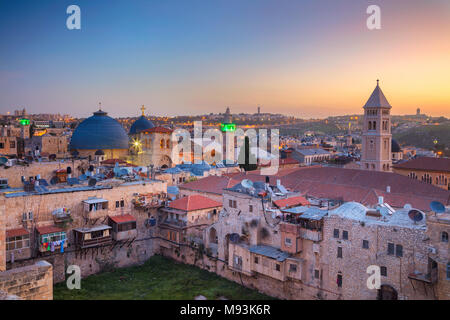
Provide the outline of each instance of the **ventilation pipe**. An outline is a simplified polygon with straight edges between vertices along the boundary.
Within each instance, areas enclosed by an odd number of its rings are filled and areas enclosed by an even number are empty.
[[[391,187],[389,186],[386,187],[386,192],[389,193],[391,192]]]

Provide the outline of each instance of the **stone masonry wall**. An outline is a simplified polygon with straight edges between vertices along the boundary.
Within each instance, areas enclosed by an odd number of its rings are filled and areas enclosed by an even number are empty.
[[[41,261],[36,264],[20,268],[10,270],[0,273],[0,291],[6,292],[9,295],[14,295],[26,300],[53,300],[53,286],[52,265],[44,261]]]

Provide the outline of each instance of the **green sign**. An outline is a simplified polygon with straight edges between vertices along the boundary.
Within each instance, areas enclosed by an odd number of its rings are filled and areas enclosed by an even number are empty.
[[[236,129],[236,124],[232,123],[221,123],[221,131],[226,132],[234,132]]]
[[[30,124],[30,120],[28,119],[20,119],[19,121],[21,125],[26,126],[24,125],[28,125]]]

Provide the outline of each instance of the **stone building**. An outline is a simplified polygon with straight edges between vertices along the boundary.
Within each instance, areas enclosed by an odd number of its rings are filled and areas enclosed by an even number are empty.
[[[0,211],[9,213],[3,217],[2,227],[6,228],[2,242],[7,248],[2,256],[7,262],[7,269],[31,265],[40,260],[45,260],[53,265],[53,275],[55,282],[64,281],[66,264],[74,264],[80,266],[83,277],[116,266],[125,266],[142,262],[149,258],[154,252],[152,236],[158,233],[153,229],[157,208],[163,204],[158,199],[164,198],[167,186],[165,182],[145,179],[128,182],[114,179],[101,182],[96,185],[60,185],[48,187],[41,187],[33,192],[18,190],[5,192],[0,195]],[[137,200],[143,194],[156,200],[143,207]]]
[[[50,155],[54,155],[58,158],[68,158],[70,155],[68,147],[69,147],[70,137],[64,134],[56,135],[45,134],[40,136],[34,136],[29,139],[25,140],[25,154],[30,155],[36,156],[45,154]]]
[[[361,169],[366,170],[387,171],[391,171],[392,167],[391,140],[391,125],[390,112],[391,106],[384,95],[379,85],[379,81],[377,79],[377,85],[368,100],[364,106],[364,123],[362,139]]]
[[[172,140],[172,134],[173,130],[163,127],[157,127],[150,121],[146,118],[144,112],[146,107],[142,106],[142,114],[132,125],[129,132],[130,144],[129,142],[130,152],[129,161],[137,165],[144,166],[153,165],[154,169],[163,168],[169,168],[173,166],[172,157],[172,152],[174,143]]]
[[[172,249],[173,246],[177,247],[181,244],[198,244],[203,243],[203,230],[217,220],[218,214],[222,208],[222,203],[205,197],[200,195],[191,195],[172,201],[165,207],[160,210],[159,220],[160,218],[159,228],[160,236],[172,242],[161,241],[160,246]]]
[[[395,164],[393,169],[395,173],[412,178],[410,179],[421,181],[425,183],[435,185],[435,186],[446,190],[450,190],[450,158],[418,157],[401,163]]]

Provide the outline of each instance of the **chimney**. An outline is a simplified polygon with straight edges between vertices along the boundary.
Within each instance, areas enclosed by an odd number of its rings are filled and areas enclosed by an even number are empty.
[[[378,204],[381,205],[384,203],[384,199],[383,196],[379,196],[378,199]]]
[[[277,186],[280,186],[281,184],[281,180],[279,179],[277,179]]]
[[[391,187],[389,186],[386,187],[386,192],[389,193],[391,192]]]

